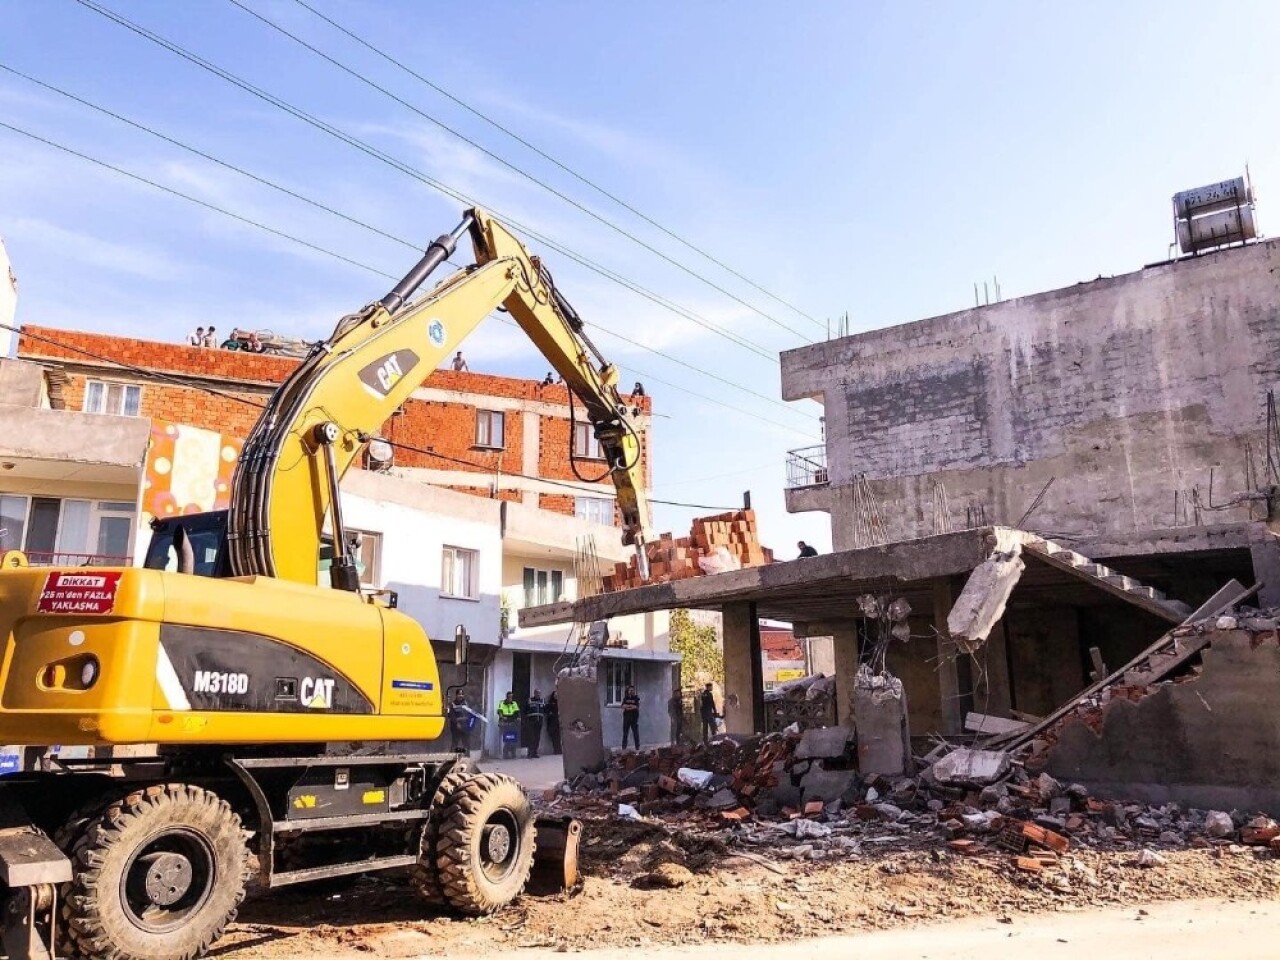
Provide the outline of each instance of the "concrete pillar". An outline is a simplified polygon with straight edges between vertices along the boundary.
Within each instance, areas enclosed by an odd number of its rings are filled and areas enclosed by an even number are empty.
[[[725,673],[725,701],[722,707],[728,733],[749,735],[763,730],[763,692],[761,655],[758,622],[753,603],[734,603],[723,606],[723,630]]]
[[[941,733],[945,735],[957,735],[963,733],[963,708],[961,700],[961,686],[958,659],[954,645],[950,642],[947,625],[947,617],[954,602],[955,596],[949,578],[938,578],[933,581],[934,625],[938,635],[938,670],[943,726]]]
[[[858,636],[856,622],[849,621],[830,625],[834,660],[834,674],[836,679],[837,721],[840,725],[854,727],[854,684],[859,662]]]
[[[1280,539],[1275,534],[1268,532],[1260,535],[1250,546],[1251,557],[1255,582],[1262,581],[1263,586],[1258,595],[1258,603],[1262,608],[1280,606]]]

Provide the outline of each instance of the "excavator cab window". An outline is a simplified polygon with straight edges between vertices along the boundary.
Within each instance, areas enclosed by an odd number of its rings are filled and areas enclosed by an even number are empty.
[[[151,538],[144,566],[149,569],[179,571],[181,567],[180,550],[176,540],[180,528],[192,549],[194,575],[219,578],[231,576],[229,557],[226,543],[227,511],[216,511],[153,521]]]

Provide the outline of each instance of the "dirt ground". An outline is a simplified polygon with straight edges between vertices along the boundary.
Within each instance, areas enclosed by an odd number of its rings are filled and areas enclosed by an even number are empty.
[[[572,951],[597,948],[659,947],[707,942],[766,943],[978,916],[1012,919],[1030,915],[1203,898],[1280,900],[1280,858],[1263,848],[1222,845],[1210,848],[1161,851],[1162,865],[1138,866],[1139,851],[1071,851],[1055,866],[1038,873],[1019,872],[1007,854],[965,856],[941,847],[905,850],[892,841],[876,845],[849,859],[819,862],[777,859],[769,848],[728,846],[715,837],[681,835],[659,825],[611,820],[587,823],[583,853],[584,887],[572,896],[525,898],[495,917],[466,921],[434,913],[419,902],[402,878],[388,874],[362,878],[345,886],[284,891],[247,903],[217,953],[238,960],[270,960],[301,955],[411,957],[427,954],[480,954],[511,947]],[[655,879],[653,869],[663,864],[681,864],[689,873],[667,867]],[[654,885],[663,881],[683,884],[674,888]]]

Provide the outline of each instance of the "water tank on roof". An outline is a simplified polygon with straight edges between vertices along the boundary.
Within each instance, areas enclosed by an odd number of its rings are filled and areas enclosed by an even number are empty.
[[[1176,241],[1184,254],[1194,254],[1217,247],[1257,239],[1257,230],[1254,209],[1254,194],[1246,176],[1242,176],[1174,194],[1173,200]]]

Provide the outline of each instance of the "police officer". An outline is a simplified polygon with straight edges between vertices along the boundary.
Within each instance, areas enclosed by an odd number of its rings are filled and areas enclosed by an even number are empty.
[[[709,741],[711,737],[717,733],[717,720],[721,717],[716,708],[712,684],[708,682],[700,696],[699,710],[702,728],[702,738],[704,743]]]
[[[535,689],[526,704],[525,731],[528,751],[527,755],[529,759],[538,758],[544,719],[545,705],[539,690]]]
[[[470,754],[469,736],[472,723],[472,714],[466,702],[465,693],[461,690],[457,690],[449,709],[449,718],[452,750],[457,753]]]
[[[551,744],[552,754],[561,754],[561,732],[558,695],[553,691],[547,701],[545,710],[546,728]]]
[[[509,733],[514,732],[518,740],[520,713],[520,708],[515,699],[512,691],[508,691],[504,700],[498,704],[497,709],[501,742],[501,752],[504,759],[514,758],[516,750],[515,740],[509,740]]]

